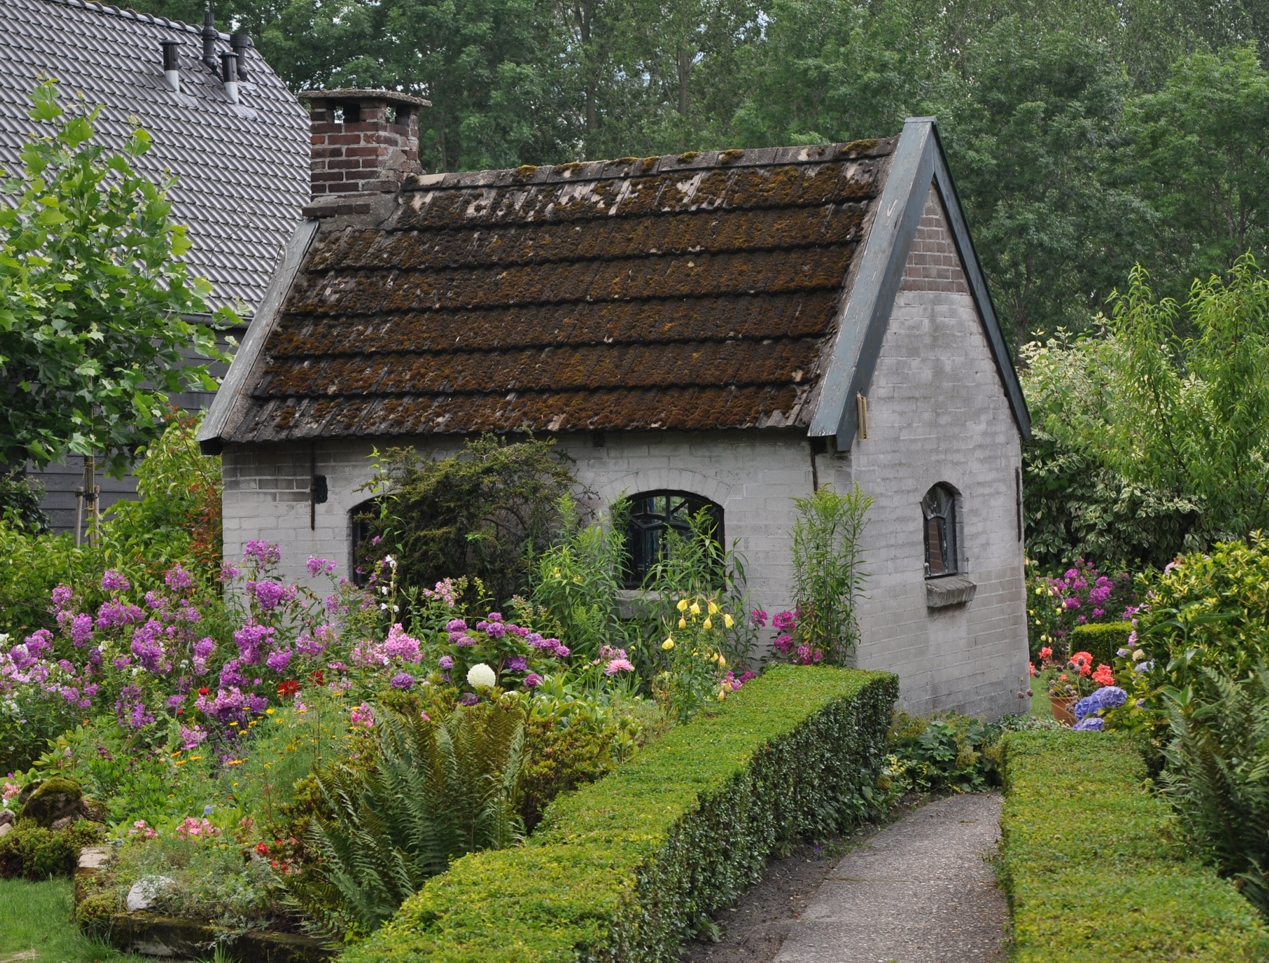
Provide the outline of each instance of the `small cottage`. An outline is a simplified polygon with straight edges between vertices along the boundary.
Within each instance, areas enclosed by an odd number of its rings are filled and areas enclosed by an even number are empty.
[[[454,451],[473,433],[530,431],[555,437],[601,502],[632,496],[637,524],[654,531],[682,525],[686,512],[709,507],[747,559],[752,596],[770,610],[790,605],[792,500],[828,483],[843,491],[856,481],[875,498],[863,547],[870,579],[860,610],[859,666],[899,673],[904,707],[917,713],[946,708],[996,717],[1025,705],[1027,666],[1020,447],[1029,430],[1027,412],[932,118],[911,118],[897,137],[823,146],[713,152],[426,176],[417,165],[417,99],[380,90],[312,91],[313,199],[203,428],[202,448],[223,454],[225,551],[232,558],[252,537],[279,541],[292,578],[302,579],[308,554],[349,561],[372,448],[408,444],[437,455]]]

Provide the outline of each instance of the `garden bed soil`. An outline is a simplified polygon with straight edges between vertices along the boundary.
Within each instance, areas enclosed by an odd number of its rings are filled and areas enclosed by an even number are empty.
[[[848,835],[831,837],[816,844],[806,843],[798,845],[789,856],[769,862],[761,880],[746,893],[735,906],[717,911],[712,918],[719,931],[719,942],[694,941],[684,946],[680,958],[683,963],[769,963],[776,957],[790,929],[817,893],[823,881],[845,854],[891,823],[929,802],[931,796],[912,794],[900,799],[881,822],[864,824]]]

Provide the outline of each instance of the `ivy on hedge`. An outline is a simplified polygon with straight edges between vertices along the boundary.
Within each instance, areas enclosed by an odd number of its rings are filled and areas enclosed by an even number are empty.
[[[766,857],[785,842],[843,831],[866,814],[884,751],[899,680],[891,674],[821,667],[776,666],[727,700],[715,713],[679,727],[610,776],[556,801],[526,846],[464,857],[404,904],[398,915],[370,940],[346,953],[343,963],[374,963],[425,958],[436,963],[583,961],[655,961],[677,959],[677,946],[700,926],[706,913],[734,901],[760,877]]]
[[[1165,800],[1141,788],[1146,775],[1145,763],[1129,741],[1115,733],[1079,733],[1067,731],[1009,733],[1005,738],[1005,800],[1002,820],[1001,871],[1012,912],[1016,963],[1156,963],[1161,960],[1224,963],[1267,959],[1269,933],[1254,910],[1228,882],[1187,854],[1183,838]]]

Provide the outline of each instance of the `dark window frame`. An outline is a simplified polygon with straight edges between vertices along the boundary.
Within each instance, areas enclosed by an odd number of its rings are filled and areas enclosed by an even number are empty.
[[[923,521],[923,538],[925,553],[925,578],[930,579],[960,574],[958,549],[958,494],[949,485],[938,483],[929,489],[921,502]]]
[[[370,522],[358,517],[378,509],[380,495],[362,502],[350,509],[348,516],[349,520],[350,557],[349,570],[352,582],[358,587],[364,587],[368,581],[371,573],[358,571],[358,555],[362,544],[369,536]]]
[[[722,506],[703,496],[688,491],[665,489],[657,489],[637,493],[627,498],[630,505],[630,512],[626,527],[626,547],[628,566],[623,575],[623,587],[630,590],[641,589],[648,574],[662,556],[663,532],[673,529],[682,536],[690,534],[691,530],[689,519],[703,508],[708,509],[714,520],[713,540],[721,548],[724,544],[724,511]]]

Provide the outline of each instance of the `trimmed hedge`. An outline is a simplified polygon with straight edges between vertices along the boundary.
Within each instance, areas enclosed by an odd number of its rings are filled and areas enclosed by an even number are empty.
[[[1005,737],[1005,800],[1002,820],[1001,873],[1012,911],[1016,963],[1156,963],[1161,960],[1224,963],[1269,959],[1269,933],[1256,913],[1231,884],[1187,854],[1181,831],[1164,799],[1141,788],[1147,772],[1143,761],[1130,742],[1117,733],[1080,733],[1068,731],[1014,732]]]
[[[1127,646],[1127,640],[1132,631],[1131,622],[1094,623],[1077,626],[1071,632],[1071,652],[1086,651],[1093,657],[1094,665],[1101,663],[1114,666],[1118,650]]]
[[[898,693],[898,679],[890,674],[821,667],[776,666],[727,700],[714,714],[677,728],[608,777],[556,801],[526,846],[464,857],[411,898],[383,930],[342,957],[342,963],[371,963],[425,959],[439,963],[571,961],[655,961],[677,959],[677,946],[696,931],[707,912],[734,901],[760,877],[767,856],[785,842],[843,831],[866,813],[871,790],[885,751],[892,707]]]

